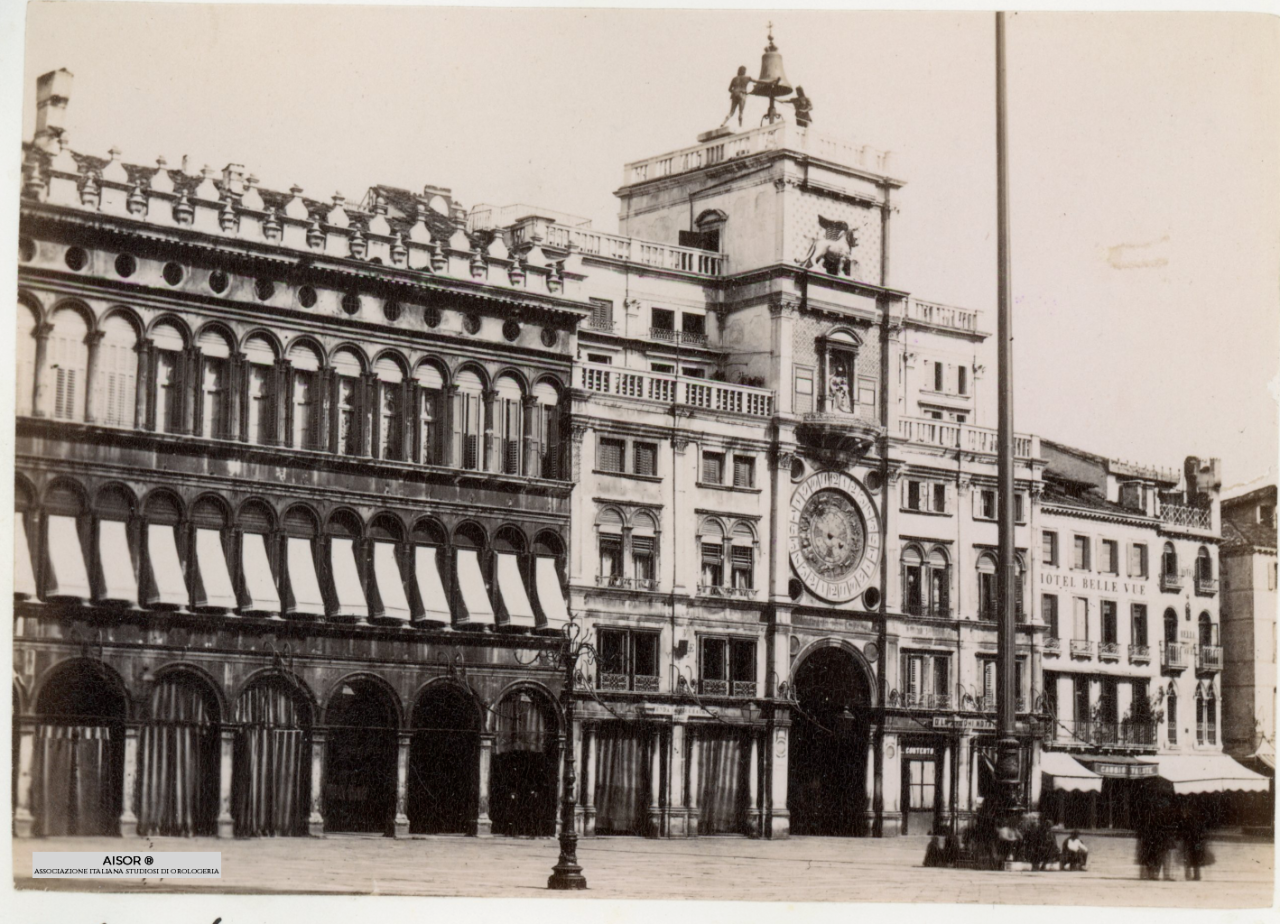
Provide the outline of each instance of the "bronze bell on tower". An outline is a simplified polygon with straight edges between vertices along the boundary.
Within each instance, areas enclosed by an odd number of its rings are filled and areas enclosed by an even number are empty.
[[[770,29],[769,42],[762,56],[760,76],[751,90],[751,94],[770,98],[771,102],[775,99],[789,95],[794,91],[785,74],[782,57],[775,44]]]

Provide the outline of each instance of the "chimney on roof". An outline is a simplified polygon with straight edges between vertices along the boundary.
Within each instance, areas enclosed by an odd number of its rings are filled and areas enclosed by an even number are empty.
[[[58,138],[66,131],[66,111],[69,99],[73,77],[72,73],[64,68],[41,75],[36,82],[37,107],[35,143],[45,151],[56,154],[59,149]]]

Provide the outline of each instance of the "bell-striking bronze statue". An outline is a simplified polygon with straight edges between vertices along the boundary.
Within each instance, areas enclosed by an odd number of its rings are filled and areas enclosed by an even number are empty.
[[[809,125],[812,120],[812,111],[813,107],[812,100],[806,96],[802,86],[797,86],[795,98],[783,101],[795,106],[795,124],[802,127]]]
[[[750,84],[755,83],[754,79],[747,75],[745,66],[740,66],[736,76],[732,78],[729,87],[729,91],[731,99],[731,104],[729,112],[720,128],[727,126],[736,110],[738,115],[740,128],[742,124],[745,105],[749,92]]]

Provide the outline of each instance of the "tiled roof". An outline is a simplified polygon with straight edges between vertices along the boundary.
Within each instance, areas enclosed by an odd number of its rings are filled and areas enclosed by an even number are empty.
[[[1110,501],[1090,491],[1076,493],[1064,490],[1046,481],[1041,500],[1042,504],[1050,504],[1076,508],[1092,512],[1118,516],[1147,518],[1143,510],[1136,510]]]
[[[1275,528],[1264,524],[1243,522],[1224,518],[1222,524],[1224,549],[1245,548],[1254,548],[1277,549],[1277,533]]]

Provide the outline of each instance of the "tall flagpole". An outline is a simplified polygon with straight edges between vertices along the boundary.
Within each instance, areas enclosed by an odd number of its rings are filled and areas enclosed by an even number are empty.
[[[999,401],[998,422],[998,509],[1000,582],[999,597],[997,702],[997,783],[1005,815],[1016,815],[1021,809],[1019,746],[1016,735],[1016,699],[1015,638],[1018,571],[1015,558],[1014,451],[1012,370],[1012,338],[1008,179],[1008,156],[1005,33],[1006,12],[996,12],[997,205],[998,211],[998,378]]]

